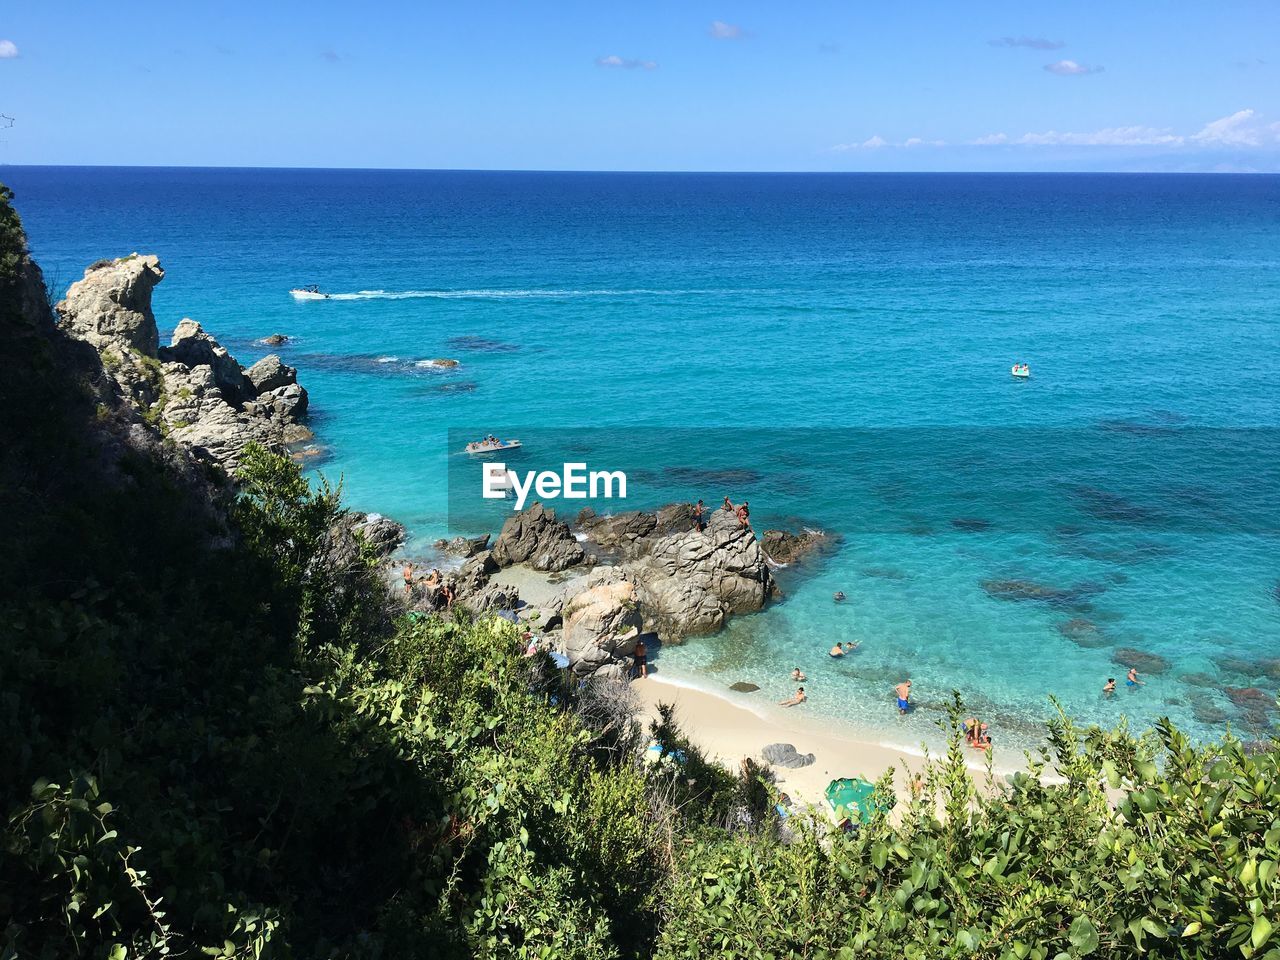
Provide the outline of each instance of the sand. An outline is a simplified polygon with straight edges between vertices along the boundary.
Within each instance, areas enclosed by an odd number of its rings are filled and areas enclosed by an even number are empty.
[[[632,685],[644,715],[655,719],[659,702],[673,703],[676,708],[676,719],[686,736],[708,756],[736,772],[745,756],[760,761],[762,747],[774,742],[792,743],[800,754],[815,754],[815,763],[799,769],[774,768],[778,787],[799,804],[825,808],[825,789],[831,780],[843,777],[861,777],[875,783],[889,768],[895,770],[894,785],[900,796],[908,794],[912,780],[925,764],[923,747],[909,751],[876,741],[874,731],[862,731],[847,725],[804,716],[804,704],[788,709],[769,703],[761,691],[743,696],[762,698],[748,708],[710,692],[654,676],[635,680]],[[994,771],[1000,776],[1027,767],[1024,755],[1013,757],[992,756]],[[975,771],[986,771],[986,756],[974,750],[968,764]]]

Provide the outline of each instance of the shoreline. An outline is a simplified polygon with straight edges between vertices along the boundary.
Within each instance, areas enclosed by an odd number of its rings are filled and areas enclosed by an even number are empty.
[[[658,703],[670,703],[676,707],[675,719],[685,735],[709,757],[735,772],[746,756],[763,764],[760,751],[767,743],[793,743],[799,753],[815,755],[811,765],[794,770],[768,765],[777,777],[777,787],[799,805],[815,805],[826,811],[825,788],[832,779],[859,776],[874,783],[890,768],[894,769],[894,789],[901,799],[909,794],[911,777],[924,769],[928,759],[922,747],[905,748],[870,739],[871,731],[862,731],[846,723],[783,713],[784,708],[762,703],[759,710],[680,678],[652,676],[630,682],[645,721],[656,719]],[[1015,764],[1001,763],[997,753],[992,758],[993,771],[998,778],[1027,768],[1024,755]],[[966,763],[972,772],[985,774],[987,756],[975,754]],[[941,751],[929,754],[935,759]]]

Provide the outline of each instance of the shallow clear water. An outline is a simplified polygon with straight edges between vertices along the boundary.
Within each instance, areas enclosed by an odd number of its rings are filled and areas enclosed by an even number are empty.
[[[191,315],[248,362],[266,351],[252,341],[277,331],[294,338],[280,351],[309,388],[327,475],[343,475],[350,503],[398,517],[427,542],[464,514],[448,495],[450,429],[545,433],[544,451],[609,449],[587,426],[631,437],[640,506],[680,497],[750,499],[757,526],[804,523],[842,535],[838,550],[801,570],[780,570],[786,600],[716,636],[661,650],[656,665],[714,688],[749,679],[774,701],[789,691],[792,665],[810,673],[811,711],[883,727],[891,740],[918,740],[955,687],[1008,739],[1047,712],[1050,692],[1083,719],[1143,723],[1167,713],[1202,737],[1232,724],[1257,731],[1222,688],[1277,684],[1263,661],[1280,656],[1275,480],[1280,402],[1280,177],[961,175],[660,175],[3,168],[45,270],[64,288],[91,260],[135,251],[159,253],[169,275],[154,299],[162,330]],[[1124,677],[1115,649],[1131,648],[1167,661],[1146,687],[1105,700],[1098,693],[1107,676]],[[922,709],[900,722],[887,688],[910,672]],[[295,304],[286,290],[307,282],[345,297]],[[830,662],[824,650],[846,636],[863,641],[856,655]],[[997,581],[1034,582],[1039,598],[1013,598]],[[1014,382],[1007,371],[1014,359],[1032,364],[1032,381]],[[418,365],[438,356],[462,361],[453,371]]]

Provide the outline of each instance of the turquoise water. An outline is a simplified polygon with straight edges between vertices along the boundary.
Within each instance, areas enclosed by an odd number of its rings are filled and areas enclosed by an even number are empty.
[[[14,188],[38,258],[63,287],[99,256],[155,251],[169,272],[154,301],[162,330],[191,315],[247,362],[266,352],[252,341],[277,331],[294,339],[279,351],[311,390],[314,427],[353,505],[399,517],[424,544],[468,519],[447,430],[543,433],[545,452],[608,456],[612,440],[628,437],[627,467],[637,472],[635,506],[685,496],[750,498],[757,527],[798,522],[840,534],[839,549],[800,570],[780,570],[786,600],[716,636],[661,650],[656,666],[715,688],[751,679],[773,700],[788,692],[791,666],[810,673],[811,712],[879,727],[896,743],[924,736],[951,688],[960,689],[1007,739],[1026,736],[1054,693],[1084,720],[1146,722],[1167,713],[1200,736],[1261,726],[1224,695],[1223,686],[1276,688],[1263,661],[1280,656],[1275,490],[1280,409],[1280,177],[960,175],[661,175],[9,168],[0,177]],[[1160,656],[1168,665],[1143,688],[1105,700],[1098,693],[1107,676],[1123,677],[1117,647]],[[899,721],[886,688],[910,672],[922,709]],[[1030,581],[1050,591],[1038,600],[992,596],[996,581]],[[347,297],[295,304],[286,290],[310,282]],[[832,640],[854,637],[863,648],[839,663],[824,656]],[[1031,363],[1033,380],[1014,383],[1007,370],[1015,359]],[[416,365],[435,356],[462,361],[447,373]]]

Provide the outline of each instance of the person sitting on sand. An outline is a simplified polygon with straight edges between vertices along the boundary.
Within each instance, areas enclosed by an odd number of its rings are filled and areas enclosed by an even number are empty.
[[[894,687],[898,706],[900,714],[905,715],[910,709],[910,705],[909,700],[911,691],[912,681],[908,679]]]
[[[1141,685],[1145,685],[1145,681],[1138,680],[1138,672],[1136,667],[1131,667],[1128,672],[1126,680],[1126,685],[1129,687],[1135,687]]]
[[[643,678],[647,678],[647,648],[642,639],[638,639],[633,652],[635,668],[639,677]]]
[[[804,682],[807,678],[797,665],[792,672],[792,679],[798,682]]]
[[[787,707],[792,707],[804,702],[807,698],[803,685],[801,686],[793,697],[787,700],[780,701],[779,705]]]
[[[845,652],[840,642],[838,642],[829,650],[829,657],[835,658],[844,656]]]
[[[1111,696],[1116,690],[1116,682],[1115,678],[1109,678],[1102,689],[1103,695]]]

